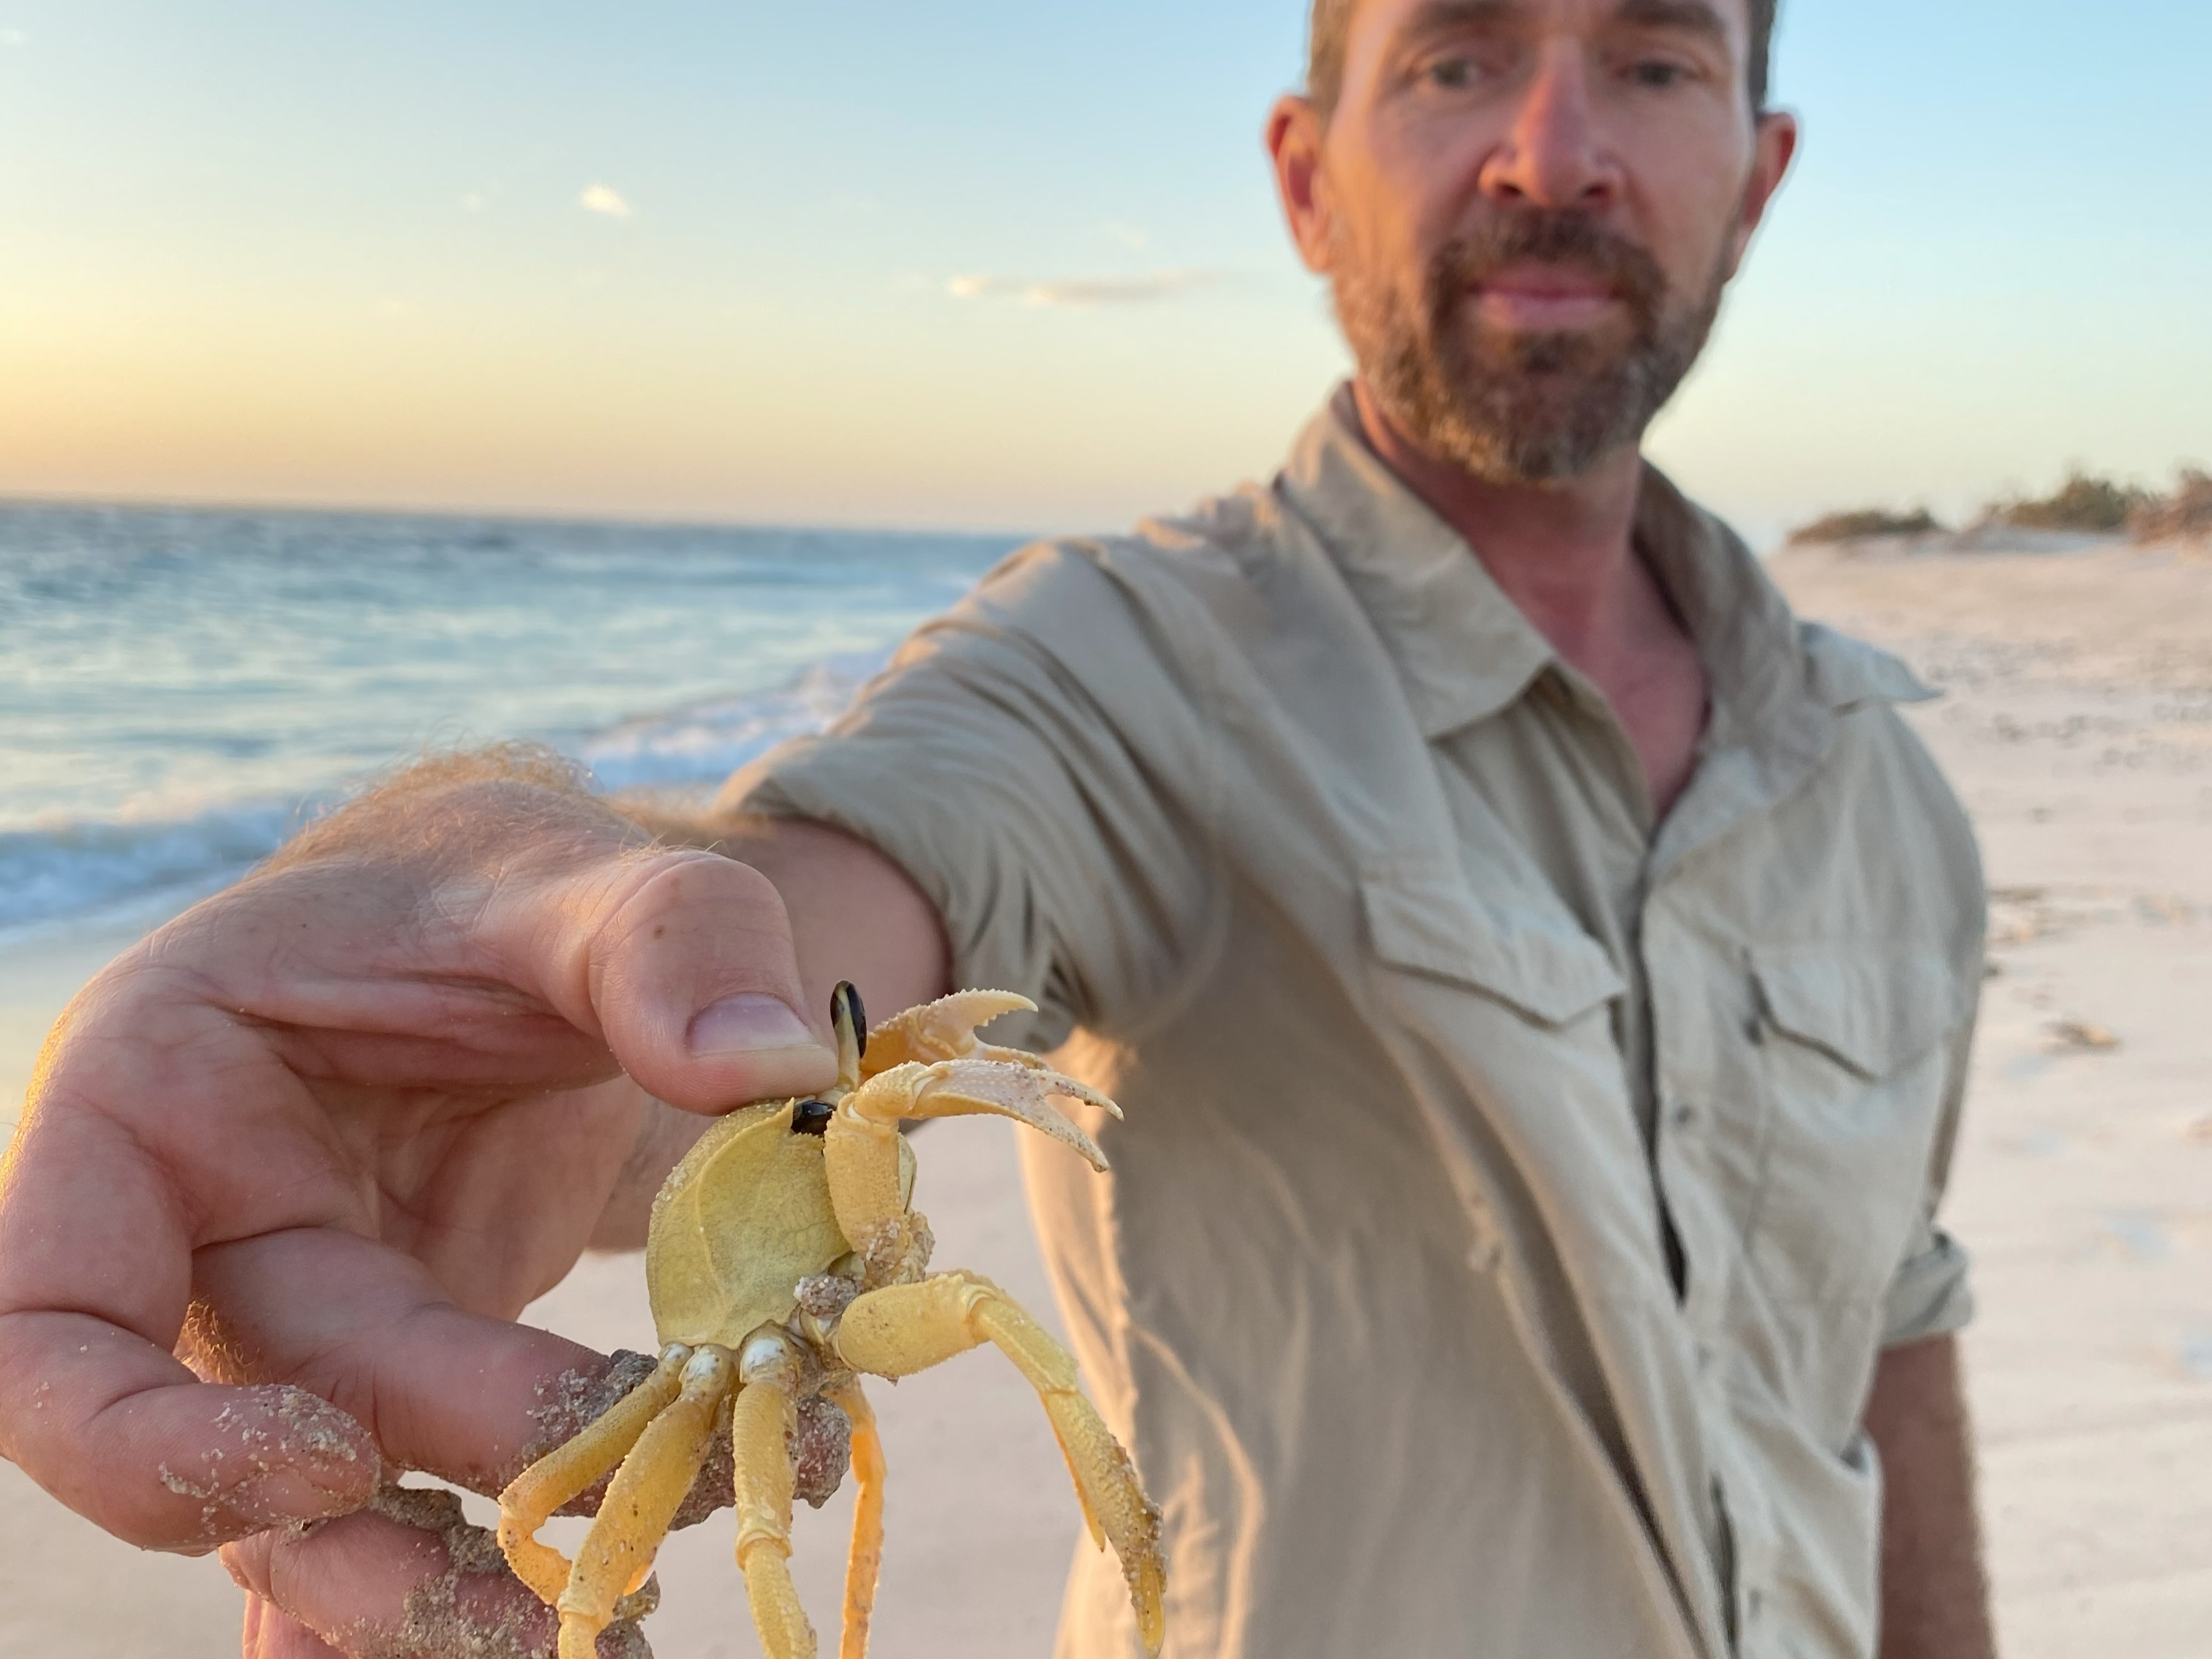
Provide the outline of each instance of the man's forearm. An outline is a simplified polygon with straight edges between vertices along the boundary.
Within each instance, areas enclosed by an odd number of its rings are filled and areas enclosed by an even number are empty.
[[[1982,1562],[1971,1434],[1955,1339],[1943,1337],[1889,1350],[1881,1358],[1864,1426],[1881,1453],[1885,1482],[1881,1570],[1882,1659],[1993,1659],[1996,1650]]]

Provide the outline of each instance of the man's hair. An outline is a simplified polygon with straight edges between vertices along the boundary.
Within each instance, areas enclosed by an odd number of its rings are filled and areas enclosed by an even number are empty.
[[[1307,83],[1308,96],[1325,120],[1332,115],[1341,93],[1349,25],[1359,0],[1312,0]],[[1770,94],[1771,48],[1780,0],[1748,0],[1751,26],[1747,79],[1750,105],[1754,112],[1765,112]]]

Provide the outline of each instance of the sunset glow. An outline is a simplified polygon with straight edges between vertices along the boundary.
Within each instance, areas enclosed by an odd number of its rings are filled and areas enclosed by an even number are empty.
[[[1302,9],[1292,0],[1042,9],[985,0],[951,8],[656,7],[649,21],[579,4],[270,9],[106,0],[15,0],[0,13],[0,491],[16,495],[337,502],[791,521],[1099,528],[1264,471],[1345,365],[1319,287],[1297,266],[1278,225],[1256,136],[1268,100],[1300,72]],[[2212,47],[2204,13],[2162,0],[2108,8],[2088,33],[2053,3],[1925,9],[1882,0],[1855,8],[1786,7],[1778,88],[1808,118],[1808,148],[1703,369],[1656,436],[1662,459],[1755,533],[1858,497],[1924,500],[1951,512],[2075,459],[2153,478],[2212,449],[2200,414],[2212,343],[2195,309],[2212,284],[2212,229],[2176,214],[2212,125],[2185,75]]]

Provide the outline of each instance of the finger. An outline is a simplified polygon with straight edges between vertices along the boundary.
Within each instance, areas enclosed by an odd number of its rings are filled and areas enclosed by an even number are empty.
[[[652,853],[565,835],[520,842],[496,867],[307,862],[258,877],[179,922],[155,955],[219,965],[208,994],[231,1012],[246,1012],[300,1074],[331,1082],[432,1089],[576,1086],[623,1069],[669,1103],[703,1112],[828,1086],[836,1068],[825,1018],[805,1008],[787,915],[774,886],[757,871],[711,853]]]
[[[198,1552],[260,1526],[340,1515],[362,1503],[376,1485],[376,1449],[360,1425],[292,1395],[202,1388],[173,1354],[190,1300],[190,1237],[202,1224],[174,1179],[188,1148],[166,1158],[147,1139],[71,1092],[104,1079],[161,1097],[143,1054],[119,1042],[95,1051],[89,1068],[49,1065],[0,1173],[0,1451],[47,1491],[110,1531],[144,1547]],[[303,1202],[301,1174],[314,1160],[273,1126],[243,1160],[282,1197],[258,1201],[244,1173],[198,1183],[197,1198],[270,1215]],[[187,1109],[217,1105],[223,1085],[252,1089],[256,1046],[228,1026],[204,1049],[213,1075],[169,1097]]]
[[[222,1559],[236,1581],[290,1621],[343,1654],[452,1656],[494,1653],[516,1659],[554,1659],[558,1616],[511,1575],[489,1530],[467,1524],[450,1493],[387,1487],[374,1509],[307,1532],[284,1530],[264,1533],[225,1547]],[[617,1624],[599,1638],[599,1659],[650,1659],[649,1650],[635,1624]]]
[[[246,1596],[241,1644],[242,1659],[345,1659],[344,1654],[322,1641],[314,1632],[251,1593]]]
[[[210,1383],[143,1338],[86,1315],[22,1312],[0,1320],[0,1448],[48,1492],[117,1535],[145,1547],[196,1552],[279,1522],[320,1519],[356,1510],[374,1492],[386,1460],[493,1492],[544,1449],[577,1430],[573,1404],[587,1401],[609,1362],[592,1352],[547,1334],[456,1310],[422,1265],[371,1240],[325,1229],[297,1229],[200,1251],[192,1261],[195,1314],[183,1346]]]
[[[330,1401],[365,1425],[391,1466],[424,1471],[475,1490],[495,1492],[530,1462],[583,1425],[574,1419],[611,1367],[606,1357],[550,1333],[456,1309],[420,1263],[371,1241],[328,1231],[307,1230],[203,1250],[195,1260],[194,1359],[199,1368],[228,1379],[283,1378]],[[318,1293],[328,1286],[343,1287],[342,1296]]]
[[[389,1465],[422,1471],[486,1495],[495,1495],[532,1463],[595,1421],[653,1368],[651,1356],[630,1352],[611,1359],[550,1333],[455,1309],[417,1263],[366,1241],[338,1234],[310,1232],[242,1243],[200,1254],[195,1281],[201,1311],[192,1333],[210,1354],[202,1364],[236,1368],[226,1375],[286,1378],[336,1403],[370,1428]],[[732,1501],[726,1455],[719,1450],[702,1474],[678,1522],[691,1525]],[[581,1513],[597,1509],[596,1488],[580,1501]],[[316,1293],[330,1285],[347,1287],[343,1299]]]
[[[51,1493],[114,1534],[142,1547],[195,1553],[280,1522],[318,1520],[355,1511],[374,1492],[383,1465],[425,1470],[475,1490],[494,1494],[532,1462],[596,1419],[635,1379],[596,1352],[546,1332],[457,1310],[419,1263],[364,1238],[320,1230],[301,1230],[199,1252],[194,1277],[195,1313],[184,1346],[209,1383],[142,1339],[84,1315],[20,1315],[0,1321],[0,1395],[13,1403],[3,1449]],[[705,1474],[683,1518],[688,1525],[731,1501],[725,1465]]]
[[[141,1547],[195,1554],[270,1525],[344,1515],[368,1501],[378,1484],[380,1459],[368,1430],[345,1413],[302,1389],[283,1386],[213,1387],[199,1383],[177,1360],[131,1334],[82,1315],[21,1316],[0,1324],[0,1375],[14,1379],[8,1394],[24,1403],[3,1449],[33,1479],[70,1507]]]
[[[825,1089],[836,1080],[836,1057],[823,1014],[805,1008],[787,914],[774,886],[755,870],[710,854],[678,853],[624,861],[549,890],[523,890],[488,908],[483,926],[504,950],[529,951],[528,966],[556,1007],[580,1027],[599,1030],[624,1070],[653,1095],[684,1109],[718,1113],[737,1104]]]

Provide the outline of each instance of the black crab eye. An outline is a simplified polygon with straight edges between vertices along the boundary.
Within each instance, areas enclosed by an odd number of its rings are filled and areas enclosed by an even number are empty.
[[[835,1107],[829,1102],[818,1099],[811,1099],[798,1103],[793,1113],[791,1132],[797,1134],[823,1135],[835,1113]]]
[[[868,1024],[863,1003],[856,987],[849,981],[841,981],[833,993],[831,1008],[832,1030],[839,1030],[848,1018],[854,1036],[858,1054],[864,1058],[866,1051],[868,1037]]]

